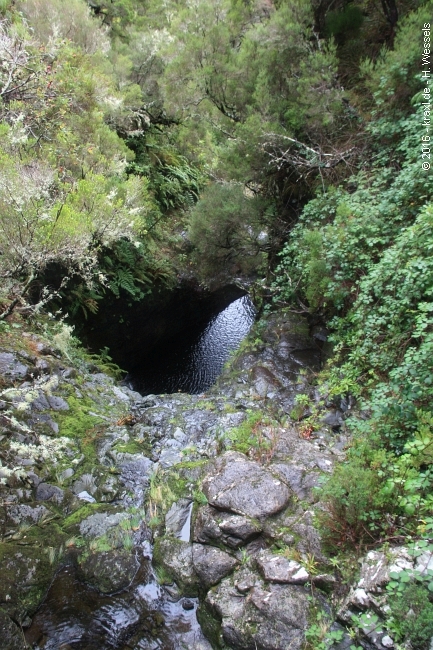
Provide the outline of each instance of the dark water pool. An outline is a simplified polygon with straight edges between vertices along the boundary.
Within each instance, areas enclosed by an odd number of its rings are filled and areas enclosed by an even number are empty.
[[[254,321],[256,312],[249,295],[244,295],[210,316],[208,322],[203,324],[197,329],[191,323],[191,329],[184,331],[178,340],[157,346],[140,360],[140,366],[135,365],[127,376],[126,381],[131,387],[143,394],[173,393],[179,391],[194,394],[202,393],[211,387],[215,382],[230,354],[237,349],[249,331]]]
[[[211,645],[204,637],[196,619],[197,599],[180,599],[173,601],[155,579],[150,566],[143,564],[129,589],[111,596],[101,594],[77,580],[74,569],[70,567],[65,568],[57,575],[45,601],[34,617],[31,627],[26,632],[26,641],[33,650],[127,650],[133,648],[137,650],[177,650],[184,649],[211,650]]]

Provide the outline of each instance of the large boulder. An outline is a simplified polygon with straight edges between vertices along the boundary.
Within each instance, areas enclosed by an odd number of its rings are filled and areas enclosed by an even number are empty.
[[[234,557],[215,547],[205,546],[201,544],[193,544],[192,556],[194,568],[201,581],[201,585],[206,589],[218,583],[223,578],[230,574],[239,563]]]
[[[236,515],[219,511],[210,506],[205,506],[199,510],[196,519],[194,529],[194,540],[201,543],[205,543],[217,544],[221,542],[230,547],[236,549],[246,544],[259,535],[262,531],[262,526],[258,521],[242,515]]]
[[[208,500],[209,504],[220,510],[227,511],[259,519],[263,519],[279,512],[288,504],[290,497],[290,492],[286,484],[256,462],[249,460],[244,454],[230,451],[215,460],[210,474],[204,479],[202,489]]]
[[[225,579],[215,588],[208,592],[205,603],[208,612],[221,622],[221,631],[225,642],[235,650],[252,650],[257,647],[263,650],[302,650],[304,639],[304,632],[308,625],[308,612],[309,608],[308,593],[303,587],[294,585],[280,585],[272,584],[268,586],[248,569],[241,569],[236,576],[236,581],[232,578]]]

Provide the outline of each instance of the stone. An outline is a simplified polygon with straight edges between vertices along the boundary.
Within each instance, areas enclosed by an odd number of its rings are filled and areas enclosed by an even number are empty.
[[[68,468],[61,472],[60,476],[62,480],[66,480],[72,477],[74,474],[75,473],[73,468]]]
[[[63,499],[64,495],[64,491],[60,488],[56,486],[46,483],[40,483],[36,488],[36,492],[35,497],[37,501],[52,501],[58,504],[60,504]]]
[[[180,499],[171,506],[165,517],[165,522],[166,534],[171,535],[180,539],[182,535],[184,527],[191,515],[192,501],[191,499],[183,498],[185,499]],[[183,541],[190,541],[190,534],[188,530],[188,539],[183,539]]]
[[[195,606],[193,601],[190,599],[183,599],[182,603],[182,607],[185,611],[189,611],[193,610]]]
[[[386,648],[392,648],[394,647],[394,643],[392,639],[392,638],[387,635],[386,634],[383,638],[382,636],[381,642],[382,646]]]
[[[54,396],[50,395],[46,397],[50,408],[56,411],[64,411],[69,410],[69,406],[67,402],[62,398],[58,396]]]
[[[154,556],[157,563],[162,565],[172,577],[175,581],[184,595],[193,597],[197,596],[199,583],[197,575],[194,568],[192,550],[192,544],[175,539],[164,538],[160,540],[156,540],[154,552]]]
[[[342,412],[337,410],[327,412],[321,419],[321,422],[327,426],[331,427],[333,429],[337,429],[341,427],[343,423]]]
[[[224,535],[237,538],[243,543],[247,543],[262,532],[262,527],[258,521],[255,521],[245,516],[239,515],[233,515],[229,516],[225,515],[217,525]]]
[[[302,467],[294,463],[280,463],[272,465],[272,471],[282,478],[283,481],[287,484],[300,500],[307,500],[311,502],[317,499],[313,491],[319,484],[320,477],[319,474],[312,471],[308,472]]]
[[[202,543],[209,543],[220,540],[222,537],[222,532],[218,525],[217,517],[222,513],[209,506],[204,506],[199,509],[194,526],[194,533],[193,537],[194,541]]]
[[[83,492],[79,492],[76,496],[80,499],[90,503],[95,503],[96,501],[97,500],[86,491],[81,491]]]
[[[267,582],[277,583],[298,584],[304,584],[310,580],[310,575],[300,563],[286,558],[280,555],[273,554],[268,551],[262,551],[256,558],[257,565],[261,574]]]
[[[73,493],[79,496],[79,493],[86,492],[92,495],[96,492],[97,486],[94,478],[92,474],[84,474],[78,479],[74,482],[72,489]]]
[[[11,383],[15,383],[17,381],[22,381],[29,373],[29,367],[20,362],[13,353],[5,352],[0,352],[0,375]]]
[[[111,514],[101,513],[96,513],[81,521],[79,528],[80,528],[80,534],[86,537],[94,538],[95,537],[99,537],[107,533],[111,529],[119,525],[121,521],[128,516],[124,513],[115,513]]]
[[[0,610],[0,630],[1,646],[2,650],[24,650],[27,648],[27,644],[25,644],[22,632],[20,629],[11,619],[6,613]]]
[[[132,581],[139,567],[139,563],[135,555],[122,550],[111,550],[111,551],[95,553],[91,554],[83,563],[79,564],[80,577],[103,593],[114,593],[126,589]]]
[[[225,643],[234,650],[242,650],[258,648],[262,650],[299,650],[303,647],[305,630],[308,625],[308,614],[309,608],[308,593],[302,586],[271,584],[267,586],[248,569],[241,569],[237,575],[236,583],[240,584],[254,580],[254,585],[250,588],[245,596],[233,588],[233,578],[228,577],[207,593],[205,605],[209,614],[221,622],[221,631]]]
[[[33,507],[26,504],[18,504],[8,508],[8,517],[16,526],[24,522],[30,524],[37,524],[42,518],[51,512],[43,505]]]
[[[192,549],[192,556],[194,568],[200,579],[202,585],[207,589],[216,584],[234,570],[234,569],[240,562],[227,553],[217,548],[209,546],[205,546],[200,544],[193,544]]]
[[[209,504],[219,509],[259,519],[271,516],[279,512],[289,503],[290,493],[287,486],[256,462],[248,459],[245,455],[230,451],[215,460],[211,473],[203,481],[202,489],[208,500]]]
[[[357,587],[363,589],[367,592],[377,593],[381,593],[390,579],[390,572],[394,571],[399,572],[405,569],[413,569],[413,561],[404,547],[395,547],[389,549],[387,555],[380,551],[370,551],[364,558],[361,565],[360,576]]]
[[[116,397],[121,400],[125,402],[129,402],[130,400],[129,396],[119,388],[116,386],[112,386],[112,390]]]

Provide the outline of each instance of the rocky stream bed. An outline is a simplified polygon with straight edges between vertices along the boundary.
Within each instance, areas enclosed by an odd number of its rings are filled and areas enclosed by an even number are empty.
[[[236,650],[300,650],[305,647],[305,631],[315,620],[324,620],[330,630],[342,632],[333,647],[342,650],[353,643],[343,623],[351,624],[351,614],[372,611],[380,618],[384,587],[391,572],[414,565],[404,548],[370,552],[360,563],[360,573],[352,584],[346,584],[323,549],[314,514],[322,507],[315,488],[343,457],[347,440],[343,421],[351,403],[328,404],[321,429],[312,437],[291,418],[297,393],[316,397],[310,376],[320,365],[320,348],[301,321],[288,314],[278,314],[259,323],[213,388],[203,395],[140,395],[92,366],[66,354],[40,334],[21,329],[18,336],[3,339],[0,354],[0,480],[1,498],[0,521],[0,649],[5,650],[78,648],[163,650],[224,648]],[[393,648],[393,641],[375,625],[358,630],[362,648]]]

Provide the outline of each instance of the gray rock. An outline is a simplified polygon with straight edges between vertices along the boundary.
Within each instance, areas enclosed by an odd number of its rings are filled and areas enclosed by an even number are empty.
[[[36,524],[46,515],[50,512],[46,507],[42,505],[34,507],[32,507],[26,504],[18,504],[8,508],[8,516],[15,525],[18,525],[23,522],[31,524]]]
[[[158,564],[162,564],[178,585],[183,595],[190,596],[196,596],[198,593],[198,578],[193,565],[192,544],[175,539],[164,538],[156,541],[154,552],[154,557]]]
[[[201,543],[214,543],[222,542],[228,546],[235,549],[240,547],[246,544],[260,534],[262,530],[261,524],[257,521],[242,515],[231,515],[225,512],[221,512],[210,506],[203,506],[199,511],[196,518],[194,530],[194,540]]]
[[[303,566],[298,562],[286,558],[280,555],[273,554],[268,551],[262,551],[256,558],[257,565],[262,575],[266,581],[275,583],[304,584],[310,580],[310,576]]]
[[[390,572],[399,572],[405,569],[413,569],[413,560],[404,547],[390,548],[386,555],[380,551],[370,551],[364,558],[361,565],[360,577],[357,587],[363,589],[367,592],[377,593],[381,593],[383,589],[390,579]]]
[[[309,607],[307,591],[302,587],[294,585],[266,585],[247,570],[242,569],[237,576],[237,585],[254,580],[254,584],[244,597],[233,586],[233,578],[227,578],[208,593],[205,601],[208,611],[221,621],[221,629],[224,640],[233,650],[242,650],[258,648],[265,650],[302,650],[304,639],[304,632],[308,624],[307,620]]]
[[[206,546],[199,544],[193,544],[192,556],[194,568],[201,581],[201,585],[206,589],[218,583],[223,578],[230,574],[239,563],[235,558],[219,549],[214,547]]]
[[[29,374],[29,367],[20,362],[14,354],[7,352],[0,352],[0,373],[4,378],[12,383],[23,380]]]
[[[194,527],[194,541],[202,543],[211,543],[220,540],[222,537],[222,532],[218,525],[218,518],[221,513],[209,506],[205,506],[200,508],[197,514]]]
[[[73,468],[68,468],[61,472],[60,476],[62,480],[66,480],[72,477],[74,474],[75,473]]]
[[[119,525],[120,522],[127,517],[127,513],[116,513],[112,514],[100,513],[96,513],[88,517],[80,522],[80,533],[85,537],[91,537],[89,538],[99,537],[107,533],[111,529]]]
[[[47,372],[49,371],[50,367],[49,363],[44,359],[42,359],[38,358],[35,363],[36,368],[42,373]]]
[[[95,503],[96,501],[97,500],[86,491],[81,491],[83,492],[79,492],[76,496],[80,499],[90,503]]]
[[[192,499],[180,499],[171,506],[165,517],[166,534],[176,537],[181,539],[184,527],[191,515]],[[188,530],[188,539],[183,539],[183,541],[190,541],[190,535]]]
[[[240,542],[247,543],[252,539],[258,536],[262,531],[262,527],[258,521],[255,521],[245,516],[239,515],[232,515],[230,516],[224,515],[218,525],[218,526],[224,535],[230,538],[238,538]]]
[[[73,485],[72,490],[77,496],[81,493],[85,491],[92,495],[97,491],[97,486],[94,478],[92,474],[83,474],[79,479],[75,481]]]
[[[46,397],[43,392],[40,392],[39,396],[32,402],[32,408],[40,411],[47,410],[51,407]]]
[[[139,563],[135,555],[121,550],[110,551],[92,554],[82,563],[79,565],[80,573],[85,581],[98,589],[101,593],[111,593],[120,591],[126,589],[132,581],[139,567]]]
[[[320,478],[319,474],[312,471],[308,472],[302,467],[294,463],[281,463],[272,465],[272,471],[282,478],[290,487],[300,500],[307,500],[311,502],[317,499],[312,490],[318,486]]]
[[[48,396],[47,398],[50,408],[54,410],[59,411],[69,410],[69,406],[67,402],[62,398],[58,396]]]
[[[254,461],[250,461],[245,455],[235,452],[227,452],[221,457],[217,458],[209,475],[205,478],[202,488],[210,504],[219,509],[259,519],[268,517],[281,511],[287,504],[290,498],[290,494],[287,486]]]
[[[55,502],[59,504],[63,499],[64,495],[64,491],[58,487],[47,483],[39,483],[36,489],[36,494],[35,496],[37,501],[51,501]]]
[[[327,412],[321,419],[321,422],[326,425],[332,428],[332,429],[341,427],[343,423],[342,412],[337,410]]]

